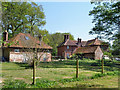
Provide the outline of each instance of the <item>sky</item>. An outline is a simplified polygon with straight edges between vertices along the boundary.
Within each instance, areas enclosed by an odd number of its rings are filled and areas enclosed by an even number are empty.
[[[50,32],[48,33],[54,33],[59,32],[63,33],[68,32],[72,34],[74,37],[76,41],[78,37],[82,39],[83,41],[92,39],[96,37],[96,35],[89,35],[89,31],[91,30],[94,25],[93,23],[92,25],[92,21],[93,17],[88,15],[90,10],[94,9],[93,8],[93,5],[89,2],[38,2],[36,3],[43,6],[43,7],[46,18],[46,26],[45,24],[44,29],[46,29]]]

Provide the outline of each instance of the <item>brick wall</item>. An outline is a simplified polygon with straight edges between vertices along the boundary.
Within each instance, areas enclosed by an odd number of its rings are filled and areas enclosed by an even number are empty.
[[[32,60],[33,56],[34,56],[33,53],[27,52],[10,52],[10,54],[9,58],[10,62],[26,62],[28,60]],[[38,54],[37,52],[39,60],[42,61],[51,61],[51,53],[43,53],[39,52]]]
[[[68,57],[67,56],[68,53],[70,57],[73,53],[73,51],[78,47],[76,46],[69,46],[69,49],[67,49],[67,46],[60,46],[62,47],[58,47],[58,56],[62,56],[60,57],[64,58]]]
[[[10,49],[9,53],[10,51],[9,56],[9,61],[12,62],[26,62],[27,60],[31,60],[33,58],[34,54],[33,52],[26,52],[26,51],[22,49],[18,49],[21,51],[19,52],[14,52],[14,49],[12,49],[14,48]],[[38,59],[41,61],[49,61],[47,62],[51,61],[51,52],[38,52],[37,55],[38,55]]]

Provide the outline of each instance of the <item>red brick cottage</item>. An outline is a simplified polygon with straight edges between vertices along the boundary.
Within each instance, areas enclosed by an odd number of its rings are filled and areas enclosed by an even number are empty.
[[[29,59],[32,59],[33,58],[33,54],[34,54],[33,52],[36,48],[37,50],[38,59],[41,61],[51,61],[51,53],[52,47],[46,44],[42,41],[39,41],[37,38],[33,37],[29,34],[24,33],[20,33],[15,36],[9,40],[8,39],[8,32],[4,32],[3,35],[3,39],[6,43],[7,44],[3,44],[2,51],[3,56],[7,61],[12,62],[25,62]]]
[[[58,52],[58,56],[62,58],[69,58],[72,54],[81,53],[82,53],[82,54],[84,58],[97,59],[101,59],[103,54],[103,51],[107,51],[108,47],[108,44],[106,44],[102,41],[96,38],[91,40],[86,41],[82,41],[79,37],[77,41],[75,40],[69,40],[69,35],[64,35],[64,40],[57,48]]]

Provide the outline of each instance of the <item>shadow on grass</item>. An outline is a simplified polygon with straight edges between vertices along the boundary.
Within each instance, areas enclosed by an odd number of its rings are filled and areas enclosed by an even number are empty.
[[[24,68],[25,69],[31,69],[33,67],[31,66],[26,63],[21,63],[15,62],[15,64],[17,64],[19,66]]]
[[[45,62],[40,62],[40,65],[37,67],[48,68],[76,68],[76,60],[66,60],[64,61],[59,61]],[[79,60],[79,68],[81,68],[85,70],[87,70],[101,72],[101,61],[99,60],[94,61],[96,60]],[[108,71],[112,71],[120,69],[119,68],[119,64],[116,62],[108,60],[104,61],[104,70]]]
[[[104,87],[104,85],[96,84],[90,84],[92,85],[86,84],[76,84],[76,86],[74,87],[79,88],[93,88],[100,87],[98,88],[103,87]]]
[[[40,62],[38,68],[76,68],[76,60],[66,60],[64,61],[59,61],[45,62]],[[84,70],[88,70],[92,71],[101,72],[101,61],[99,60],[79,60],[79,68],[83,69]],[[120,69],[119,68],[119,63],[115,61],[106,60],[105,62],[104,60],[104,70],[108,71],[112,71]],[[30,66],[26,63],[17,63],[18,62],[14,63],[21,67],[22,68],[18,68],[17,70],[25,69],[30,69],[33,67],[31,66]],[[14,69],[9,69],[12,70],[16,70],[16,69],[12,68]]]

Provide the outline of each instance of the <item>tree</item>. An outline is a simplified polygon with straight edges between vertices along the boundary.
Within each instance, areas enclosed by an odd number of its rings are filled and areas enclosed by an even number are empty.
[[[112,54],[115,55],[120,55],[120,40],[119,39],[115,39],[112,46],[113,48]]]
[[[28,22],[27,21],[27,18],[25,17],[28,5],[26,2],[22,3],[18,2],[2,2],[2,25],[3,31],[6,30],[12,33],[11,34],[13,37],[15,33],[24,23]]]
[[[95,23],[95,25],[89,33],[92,34],[97,34],[99,38],[104,38],[110,40],[114,39],[118,37],[120,37],[120,36],[118,32],[120,32],[117,30],[120,30],[120,12],[119,14],[120,10],[120,2],[95,2],[91,4],[95,4],[95,6],[89,13],[90,17],[92,15],[94,18],[92,23]]]
[[[42,6],[37,4],[33,2],[27,3],[29,2],[2,2],[2,25],[3,31],[7,30],[9,32],[9,36],[10,38],[14,36],[16,34],[21,33],[19,32],[29,33],[33,35],[33,36],[38,35],[36,36],[41,35],[43,34],[40,34],[40,33],[45,31],[46,30],[42,31],[42,27],[44,26],[46,22],[45,21],[45,17]],[[24,56],[28,56],[25,58],[28,59],[32,61],[33,65],[33,84],[35,84],[35,77],[36,65],[38,61],[39,63],[39,60],[43,54],[38,55],[38,48],[33,48],[28,45],[26,46],[31,48],[29,48],[25,49],[26,54],[29,54]],[[44,52],[43,49],[42,52]],[[46,32],[48,33],[47,30]],[[33,45],[35,44],[34,42]],[[27,51],[28,49],[28,53]]]
[[[39,34],[39,30],[41,29],[36,29],[36,27],[41,28],[42,31],[42,27],[46,24],[45,18],[45,15],[43,11],[42,5],[39,5],[33,2],[31,2],[31,5],[27,13],[28,13],[27,18],[29,23],[28,23],[24,26],[28,28],[27,31],[27,32],[33,34],[31,35],[36,35],[37,34],[38,35]],[[32,11],[32,12],[31,13],[31,11]],[[36,32],[37,32],[37,33],[36,34]]]
[[[118,52],[119,52],[120,44],[119,46],[120,42],[119,43],[120,39],[120,2],[93,2],[95,3],[91,3],[95,5],[93,9],[93,11],[92,9],[89,13],[89,15],[94,17],[92,24],[93,22],[95,25],[89,33],[92,34],[97,34],[98,36],[98,38],[110,40],[114,40],[113,45],[113,53]]]
[[[33,30],[35,26],[40,27],[38,28],[43,28],[41,27],[45,25],[45,22],[46,24],[44,17],[45,19],[45,17],[42,6],[40,4],[40,6],[33,2],[30,3],[26,2],[2,2],[2,25],[3,31],[6,30],[9,32],[9,36],[10,38],[14,36],[14,35],[19,33],[20,32],[28,32],[34,35],[35,34]]]

